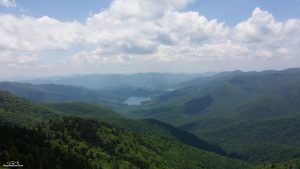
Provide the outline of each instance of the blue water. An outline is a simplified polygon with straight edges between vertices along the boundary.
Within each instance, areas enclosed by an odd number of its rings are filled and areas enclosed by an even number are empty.
[[[152,99],[149,97],[130,97],[125,101],[124,102],[124,103],[130,106],[135,106],[143,104],[141,103],[145,101],[149,101]]]

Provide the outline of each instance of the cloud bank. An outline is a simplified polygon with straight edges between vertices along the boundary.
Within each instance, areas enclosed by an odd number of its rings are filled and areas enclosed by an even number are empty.
[[[76,22],[64,22],[46,16],[39,18],[35,18],[28,16],[16,16],[9,14],[0,14],[0,57],[1,73],[11,69],[24,71],[43,70],[54,73],[81,71],[109,72],[114,70],[118,72],[123,71],[170,71],[165,67],[169,65],[171,71],[175,70],[191,72],[200,71],[221,70],[230,68],[269,68],[271,64],[278,66],[293,66],[300,56],[300,19],[292,19],[278,22],[271,13],[259,8],[254,9],[251,16],[246,20],[232,26],[228,26],[216,19],[210,20],[198,12],[182,10],[192,1],[188,0],[114,0],[108,8],[87,18],[84,23]],[[1,0],[0,5],[10,7],[15,1]]]
[[[16,5],[15,1],[13,0],[0,0],[0,6],[7,7],[7,8],[10,7],[15,7]]]

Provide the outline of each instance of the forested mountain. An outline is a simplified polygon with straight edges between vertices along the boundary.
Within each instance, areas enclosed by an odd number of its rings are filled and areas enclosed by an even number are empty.
[[[110,131],[110,127],[115,128],[117,134],[110,137],[116,138],[124,146],[130,145],[134,150],[133,154],[138,154],[142,157],[148,168],[183,168],[186,163],[190,163],[190,168],[228,168],[229,164],[241,168],[251,167],[256,168],[276,168],[280,169],[291,168],[299,168],[300,164],[300,69],[289,69],[281,71],[246,72],[237,71],[221,73],[214,76],[196,78],[188,81],[168,86],[169,91],[163,91],[151,93],[151,90],[132,87],[126,87],[103,91],[97,91],[79,87],[56,85],[36,85],[17,83],[0,82],[0,88],[30,99],[30,101],[16,97],[6,92],[1,92],[0,103],[1,122],[7,131],[19,130],[43,137],[43,143],[45,142],[45,133],[38,131],[36,126],[41,126],[51,133],[66,131],[70,128],[76,128],[75,123],[91,123]],[[112,154],[101,147],[101,154],[109,154],[103,160],[104,167],[110,168],[111,159],[115,159],[117,166],[125,168],[135,167],[139,168],[138,164],[119,154]],[[145,92],[152,95],[152,100],[145,103],[140,106],[123,106],[122,101],[132,93],[141,93]],[[67,132],[67,137],[73,139],[80,144],[83,139],[80,134],[81,127],[75,133]],[[86,167],[95,165],[90,160],[77,154],[77,156],[83,163],[78,165]],[[121,115],[98,105],[103,105],[120,111]],[[83,141],[90,148],[96,148],[98,153],[98,145],[90,145],[88,141]],[[49,149],[49,144],[38,144],[38,148]],[[68,140],[63,140],[59,146],[71,144]],[[96,136],[92,139],[102,141],[98,136],[98,130],[95,129]],[[145,159],[143,155],[148,153],[152,154],[150,159]],[[62,128],[48,129],[52,125],[63,126]],[[125,137],[132,137],[130,142],[122,142]],[[166,142],[167,150],[160,147],[162,142]],[[51,141],[50,150],[52,146],[52,138],[46,137],[47,143]],[[127,115],[136,120],[123,118]],[[62,134],[55,134],[54,140],[60,140],[56,136]],[[66,165],[58,161],[57,165],[61,166]],[[44,102],[41,104],[36,104],[31,101]],[[71,162],[74,154],[69,154]],[[145,141],[137,143],[135,139]],[[135,119],[137,118],[145,118],[149,120]],[[156,148],[164,150],[156,152]],[[69,121],[69,126],[63,125]],[[149,148],[150,142],[154,147]],[[132,155],[137,159],[142,158]],[[202,159],[207,158],[207,163]],[[126,134],[123,138],[123,130]],[[238,160],[248,162],[246,164]],[[215,164],[216,160],[221,160]],[[132,140],[135,144],[131,145]]]
[[[18,96],[23,97],[30,100],[35,102],[48,103],[55,103],[68,102],[81,101],[86,102],[103,105],[109,107],[119,106],[122,105],[122,101],[125,98],[120,96],[120,97],[115,94],[110,94],[99,91],[87,89],[86,88],[70,86],[50,84],[36,85],[26,83],[10,82],[0,82],[0,90],[8,91]]]
[[[299,87],[300,81],[300,69],[290,69],[282,71],[248,72],[230,72],[221,74],[207,78],[194,79],[190,83],[186,82],[182,84],[180,88],[171,92],[152,98],[152,101],[143,107],[145,109],[149,107],[155,110],[153,107],[163,110],[169,109],[161,114],[159,110],[151,114],[150,109],[143,113],[151,117],[153,117],[162,115],[161,118],[165,115],[177,113],[181,116],[188,118],[192,116],[193,120],[199,116],[213,115],[220,116],[218,115],[235,116],[243,116],[243,118],[267,118],[277,116],[284,116],[288,113],[295,113],[300,110],[299,101],[300,91]],[[179,123],[185,122],[182,118]],[[271,115],[267,115],[269,111]]]
[[[282,71],[246,72],[237,71],[224,73],[204,79],[197,79],[178,85],[178,89],[172,92],[153,98],[152,101],[135,111],[136,114],[142,114],[148,118],[155,118],[179,126],[183,129],[194,133],[206,140],[219,144],[227,151],[236,153],[244,159],[251,162],[258,163],[268,161],[278,162],[300,158],[299,142],[300,138],[300,69],[289,69]]]
[[[218,146],[204,141],[193,134],[180,129],[166,123],[151,119],[140,120],[136,119],[135,120],[123,118],[122,116],[115,112],[98,106],[86,103],[78,102],[71,102],[73,103],[48,104],[47,107],[59,114],[67,116],[73,116],[85,118],[89,118],[96,119],[103,122],[116,126],[127,129],[133,132],[138,133],[145,133],[158,136],[165,137],[169,137],[180,141],[190,146],[217,153],[221,155],[231,156],[227,154],[222,148]]]
[[[145,89],[155,90],[168,87],[168,86],[172,85],[189,80],[199,76],[208,76],[213,75],[213,73],[201,74],[178,74],[156,73],[141,73],[137,74],[130,74],[126,75],[122,74],[100,75],[102,74],[82,75],[67,77],[58,77],[54,79],[39,79],[27,81],[27,82],[37,84],[50,84],[48,83],[57,84],[70,85],[84,87],[96,90],[110,90],[117,89],[124,86],[135,87]]]
[[[104,90],[95,90],[82,87],[71,86],[52,84],[34,84],[14,82],[0,82],[0,90],[8,91],[18,96],[23,97],[32,101],[43,103],[53,103],[70,102],[74,102],[78,101],[91,103],[100,105],[111,108],[126,107],[126,104],[122,103],[126,100],[131,97],[148,97],[158,95],[160,95],[167,92],[161,89],[157,90],[144,89],[136,87],[128,86],[121,86],[117,88]]]
[[[0,136],[0,155],[1,163],[12,160],[17,160],[27,168],[129,168],[188,168],[213,168],[220,169],[248,168],[249,166],[242,162],[196,148],[191,147],[172,137],[157,134],[145,133],[135,131],[122,128],[96,120],[92,120],[81,117],[71,117],[72,112],[77,116],[79,111],[86,112],[88,115],[93,108],[100,113],[98,119],[109,117],[104,113],[113,113],[111,111],[94,107],[87,104],[73,107],[68,104],[66,106],[58,105],[40,105],[14,96],[6,92],[0,92]],[[68,117],[62,116],[62,114],[68,114]],[[71,113],[66,113],[69,108]],[[85,116],[82,112],[79,116]]]
[[[75,116],[89,118],[95,118],[100,119],[111,118],[116,119],[123,118],[121,115],[109,109],[103,107],[88,103],[80,102],[69,102],[67,103],[55,103],[44,105],[61,114],[68,116]]]

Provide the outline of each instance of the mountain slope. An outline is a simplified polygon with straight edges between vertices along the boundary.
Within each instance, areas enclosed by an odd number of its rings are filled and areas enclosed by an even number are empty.
[[[205,150],[215,152],[223,155],[227,154],[222,149],[214,145],[205,142],[194,135],[172,126],[155,120],[136,120],[124,119],[122,116],[115,112],[98,106],[86,103],[77,102],[54,104],[39,105],[18,97],[14,96],[7,92],[0,92],[0,112],[2,113],[0,117],[8,121],[12,122],[16,121],[18,125],[19,124],[25,125],[38,122],[43,121],[43,119],[50,119],[59,115],[74,116],[85,118],[101,120],[107,123],[127,129],[137,133],[145,133],[159,136],[164,137],[168,137],[173,138],[179,140],[188,145]]]
[[[197,85],[194,79],[191,83],[192,87],[185,82],[188,87],[184,87],[164,95],[152,98],[152,102],[149,102],[139,109],[135,110],[148,117],[154,117],[178,125],[194,119],[204,118],[208,116],[232,118],[255,118],[255,112],[260,112],[259,118],[268,118],[276,116],[286,116],[300,111],[300,70],[296,69],[288,69],[290,70],[278,71],[254,72],[237,72],[227,73],[208,78],[202,82],[201,79]],[[172,119],[167,119],[171,113],[184,118],[178,123]],[[270,111],[270,115],[266,114]]]
[[[186,82],[178,89],[165,95],[159,96],[131,113],[138,114],[148,118],[153,118],[173,124],[196,134],[205,140],[221,145],[227,151],[237,154],[246,160],[253,162],[270,161],[277,162],[290,160],[299,156],[299,149],[295,148],[300,146],[295,143],[299,140],[300,112],[300,69],[290,69],[281,71],[247,72],[229,72],[204,79],[195,79],[190,83]]]
[[[2,137],[7,139],[0,139],[1,151],[0,159],[5,160],[14,159],[18,159],[21,164],[30,168],[71,168],[126,168],[130,169],[137,168],[203,168],[232,168],[244,168],[248,166],[236,161],[211,153],[206,152],[183,145],[176,141],[155,137],[136,135],[128,131],[91,120],[84,120],[80,118],[63,118],[44,124],[38,126],[32,130],[17,128],[12,128],[5,126],[0,127]]]
[[[0,120],[4,122],[12,122],[16,124],[17,125],[28,126],[39,122],[45,119],[53,118],[55,116],[55,112],[49,109],[44,107],[41,105],[35,104],[30,101],[15,96],[5,91],[0,91]]]
[[[2,163],[12,159],[20,161],[20,163],[29,168],[67,168],[71,167],[80,168],[155,168],[214,168],[219,169],[228,168],[249,168],[244,163],[239,161],[188,146],[173,138],[144,133],[137,133],[98,121],[76,117],[61,117],[62,112],[55,111],[47,106],[35,104],[26,100],[16,97],[6,92],[0,92],[0,131],[0,158]],[[39,117],[33,123],[31,118]],[[14,114],[13,119],[8,115]],[[51,114],[51,116],[45,116],[45,114]]]
[[[100,119],[107,118],[123,118],[121,115],[111,110],[93,104],[81,102],[71,102],[67,103],[61,103],[51,104],[47,104],[47,106],[53,110],[57,111],[63,115],[76,116],[88,118],[96,118]]]
[[[117,127],[125,128],[135,133],[155,135],[161,137],[167,137],[175,139],[180,141],[187,145],[204,150],[213,152],[222,155],[228,155],[222,148],[216,145],[208,143],[199,138],[193,134],[180,129],[168,124],[154,120],[150,119],[146,120],[136,120],[121,118],[123,117],[113,111],[94,105],[85,103],[75,102],[73,103],[49,104],[47,106],[58,113],[65,115],[71,116],[75,116],[84,118],[95,119],[108,123],[114,126],[119,126]]]
[[[78,87],[59,85],[50,84],[40,85],[35,85],[22,83],[12,82],[0,82],[0,90],[8,91],[14,94],[28,99],[37,102],[47,103],[72,102],[77,101],[81,101],[103,105],[109,107],[118,106],[122,105],[121,101],[114,97],[107,94],[101,93],[100,91],[96,91]]]
[[[116,89],[120,87],[125,86],[136,87],[146,89],[157,89],[162,88],[194,78],[201,75],[193,74],[174,74],[152,73],[142,73],[138,74],[132,74],[128,75],[120,74],[102,75],[98,74],[86,75],[81,75],[70,77],[62,77],[54,79],[40,79],[28,81],[31,83],[40,84],[50,84],[48,83],[56,84],[71,85],[84,87],[97,90]]]

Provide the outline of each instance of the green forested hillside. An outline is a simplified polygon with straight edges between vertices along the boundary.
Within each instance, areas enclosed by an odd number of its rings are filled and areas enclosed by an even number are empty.
[[[15,96],[5,91],[0,91],[0,120],[3,122],[7,122],[23,126],[30,126],[37,123],[42,121],[43,120],[52,118],[55,116],[55,112],[41,105],[35,104],[30,101]]]
[[[1,110],[0,117],[1,121],[0,130],[0,159],[1,163],[11,160],[17,160],[27,168],[129,168],[192,168],[214,168],[219,169],[249,168],[243,162],[188,146],[184,144],[179,140],[161,135],[135,132],[112,125],[94,120],[90,120],[78,117],[69,117],[62,116],[63,112],[55,110],[48,106],[35,104],[29,101],[14,96],[6,92],[0,92],[0,106]],[[84,110],[88,105],[78,107]],[[78,110],[71,111],[77,115]],[[66,106],[62,110],[67,111]]]
[[[55,118],[62,120],[64,115],[70,118],[74,116],[82,120],[93,119],[125,131],[135,136],[147,138],[149,142],[158,139],[157,142],[175,141],[169,144],[176,145],[176,149],[171,150],[171,155],[165,150],[172,160],[179,163],[173,165],[180,166],[188,155],[181,155],[187,153],[192,160],[187,160],[195,169],[201,159],[197,159],[196,156],[202,157],[197,152],[211,152],[214,157],[208,159],[208,163],[219,158],[226,159],[224,164],[227,168],[227,159],[232,162],[231,158],[239,159],[251,164],[253,168],[299,168],[300,148],[300,69],[289,69],[282,71],[247,72],[238,71],[223,73],[215,76],[197,79],[173,86],[175,90],[152,98],[152,100],[140,106],[118,107],[123,116],[128,114],[132,117],[151,118],[158,120],[133,120],[124,118],[116,112],[88,103],[76,102],[69,102],[50,104],[38,104],[13,96],[6,92],[1,93],[0,119],[4,124],[27,126],[25,130],[31,130],[41,123],[50,124],[47,120]],[[170,163],[163,152],[157,156]],[[203,164],[206,168],[212,165]],[[180,146],[186,147],[179,150]],[[172,124],[168,126],[165,122]],[[173,127],[173,125],[181,128]]]
[[[70,102],[68,103],[61,103],[51,104],[47,104],[47,107],[51,108],[51,109],[59,112],[65,115],[74,116],[94,118],[102,119],[107,118],[123,118],[121,115],[113,111],[103,107],[88,103],[80,102]]]
[[[70,102],[72,103],[51,104],[47,104],[47,107],[55,111],[59,114],[70,116],[75,116],[84,118],[95,119],[123,128],[125,128],[133,132],[138,133],[144,133],[163,137],[167,137],[175,139],[180,141],[190,146],[201,149],[217,153],[217,154],[231,156],[228,154],[220,147],[214,144],[209,143],[204,141],[193,134],[180,129],[166,123],[151,119],[142,120],[134,119],[136,120],[124,118],[117,113],[108,109],[102,108],[102,107],[86,103],[78,102]]]
[[[104,121],[115,126],[119,126],[120,127],[125,128],[135,133],[140,133],[153,135],[177,140],[185,144],[199,149],[208,151],[216,153],[222,155],[229,156],[231,155],[224,151],[221,147],[216,145],[216,144],[209,143],[201,139],[195,135],[191,133],[185,131],[181,129],[175,127],[166,123],[151,119],[142,120],[120,119],[112,119],[108,118],[110,119],[101,119],[101,121]]]
[[[178,85],[178,89],[165,95],[159,96],[152,101],[132,111],[133,116],[138,114],[148,118],[153,118],[173,124],[196,134],[205,140],[221,145],[225,150],[233,153],[247,161],[254,163],[269,162],[283,162],[298,158],[300,154],[299,146],[300,106],[300,69],[290,69],[281,71],[247,72],[242,72],[238,71],[223,73],[212,77],[197,79]]]
[[[291,117],[289,118],[278,118],[270,120],[254,121],[246,121],[238,123],[239,124],[228,125],[222,128],[208,130],[204,131],[198,130],[193,130],[202,137],[219,144],[228,151],[237,152],[246,160],[251,162],[258,163],[268,161],[278,162],[287,161],[296,158],[300,157],[300,146],[299,142],[300,138],[300,117]]]
[[[152,102],[148,103],[135,112],[142,114],[148,117],[153,117],[179,125],[197,119],[197,120],[207,116],[224,117],[228,118],[238,116],[243,116],[243,118],[253,118],[259,113],[258,118],[262,118],[264,112],[267,117],[281,115],[285,116],[282,111],[289,113],[296,113],[300,108],[299,104],[300,88],[300,69],[290,69],[283,71],[248,72],[230,72],[221,74],[211,77],[205,79],[193,80],[190,83],[186,82],[181,85],[179,89],[160,96],[154,97]],[[180,117],[178,121],[175,119],[171,119],[168,117],[175,114]],[[267,115],[268,111],[271,115]]]
[[[23,97],[30,100],[35,102],[48,103],[72,102],[76,101],[80,101],[104,105],[108,107],[116,107],[122,105],[121,99],[115,95],[111,95],[98,91],[90,90],[85,88],[79,87],[68,86],[60,85],[49,84],[37,85],[23,83],[11,82],[0,82],[0,90],[4,91],[8,91],[18,96]]]
[[[117,168],[212,168],[237,168],[248,167],[240,162],[210,153],[186,146],[176,140],[144,135],[137,135],[125,130],[91,120],[86,120],[79,118],[62,118],[38,125],[31,130],[20,128],[10,128],[6,126],[1,127],[1,137],[6,139],[1,139],[1,160],[17,159],[23,164],[29,168]]]

